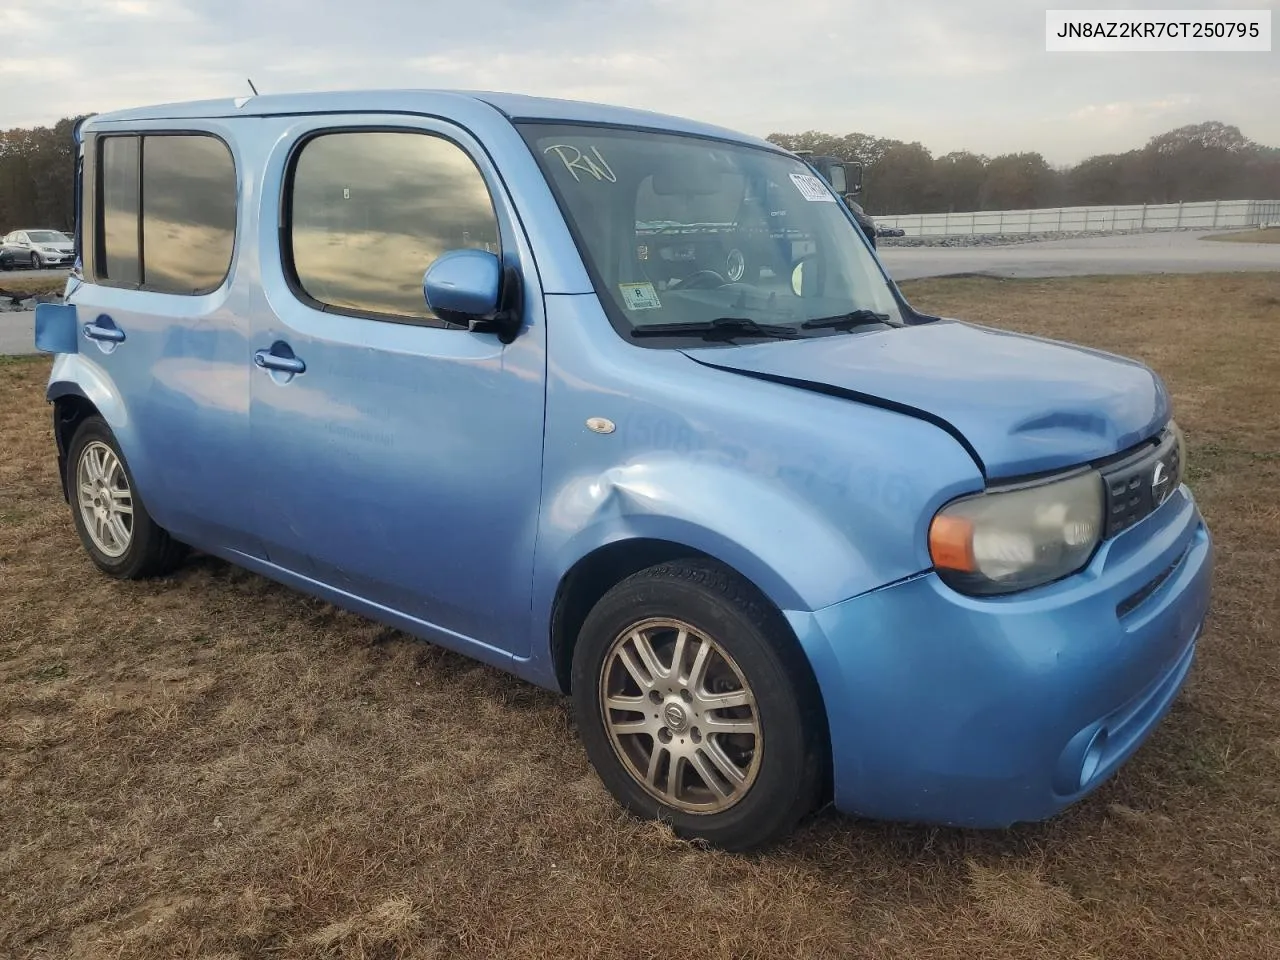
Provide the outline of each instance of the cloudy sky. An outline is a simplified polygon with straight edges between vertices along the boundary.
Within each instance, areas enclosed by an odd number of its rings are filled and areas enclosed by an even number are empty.
[[[0,0],[0,128],[51,123],[64,115],[174,100],[243,95],[250,75],[263,93],[359,87],[441,87],[504,90],[609,102],[686,115],[759,134],[817,129],[835,133],[858,131],[922,142],[936,153],[965,148],[988,154],[1038,149],[1054,164],[1141,145],[1150,136],[1176,126],[1211,119],[1233,123],[1259,142],[1280,146],[1280,44],[1270,53],[1045,53],[1045,8],[1108,7],[1106,1],[956,0],[313,0]],[[1184,7],[1272,9],[1274,29],[1280,32],[1280,0],[1200,0]],[[1128,0],[1127,8],[1174,6],[1177,0]]]

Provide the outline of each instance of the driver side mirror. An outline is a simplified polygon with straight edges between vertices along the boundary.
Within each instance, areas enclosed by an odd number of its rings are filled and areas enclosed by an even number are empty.
[[[504,344],[513,340],[520,321],[517,292],[518,280],[514,271],[508,271],[505,279],[500,259],[491,252],[475,249],[459,249],[446,252],[433,262],[424,275],[423,288],[427,304],[442,320],[461,325],[478,332],[497,332]],[[509,302],[513,301],[518,305],[513,309],[505,308],[503,293]]]

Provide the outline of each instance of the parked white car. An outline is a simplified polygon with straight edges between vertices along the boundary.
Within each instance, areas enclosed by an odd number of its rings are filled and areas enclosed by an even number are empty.
[[[72,239],[62,232],[54,230],[20,230],[9,233],[3,240],[3,246],[15,254],[15,265],[22,260],[27,260],[32,269],[41,269],[47,267],[70,265],[74,259],[74,247]]]

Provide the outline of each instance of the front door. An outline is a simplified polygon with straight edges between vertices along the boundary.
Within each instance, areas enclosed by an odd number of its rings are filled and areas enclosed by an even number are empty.
[[[533,551],[540,496],[545,376],[545,341],[536,273],[505,196],[483,153],[467,135],[440,122],[365,117],[300,121],[280,140],[289,157],[282,169],[282,202],[264,198],[263,217],[280,210],[280,254],[264,243],[261,263],[270,308],[254,319],[250,423],[258,481],[253,495],[270,562],[354,597],[418,621],[426,633],[464,649],[476,643],[519,656],[526,655]],[[429,310],[422,293],[423,272],[444,251],[470,247],[499,252],[508,271],[524,276],[524,327],[513,343],[443,322]]]

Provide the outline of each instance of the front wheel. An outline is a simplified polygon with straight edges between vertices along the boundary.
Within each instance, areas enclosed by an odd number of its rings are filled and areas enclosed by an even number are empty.
[[[42,260],[38,254],[33,253],[31,256],[31,269],[35,270],[39,270],[43,268]]]
[[[155,523],[137,495],[133,479],[112,433],[104,420],[95,416],[86,419],[77,429],[68,451],[66,484],[72,506],[73,520],[83,545],[96,565],[109,575],[122,579],[136,579],[168,573],[180,563],[187,549]]]
[[[588,616],[575,649],[572,681],[577,722],[589,756],[607,787],[626,808],[641,817],[668,821],[678,834],[736,851],[758,847],[784,836],[817,803],[825,761],[821,702],[809,668],[785,624],[753,586],[712,561],[690,560],[658,565],[636,574],[611,589]]]

